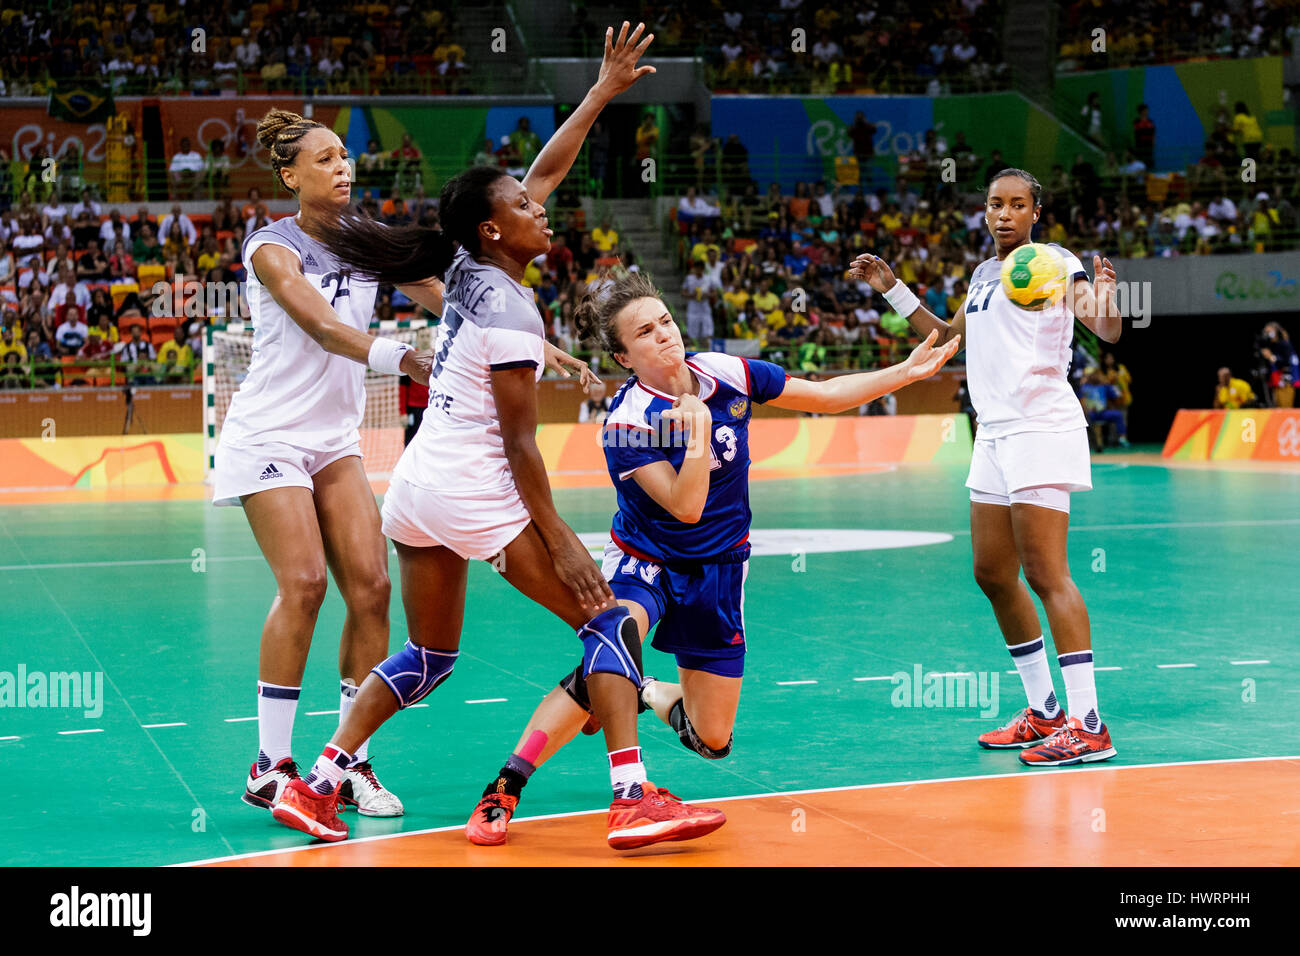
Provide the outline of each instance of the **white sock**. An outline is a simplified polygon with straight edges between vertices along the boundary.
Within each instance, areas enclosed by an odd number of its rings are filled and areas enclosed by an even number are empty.
[[[258,681],[258,705],[259,751],[257,766],[259,774],[264,773],[286,757],[291,756],[291,743],[293,726],[301,688],[276,685]]]
[[[359,689],[355,683],[349,678],[343,678],[340,682],[340,727],[342,726],[353,704]],[[359,745],[356,751],[354,765],[365,762],[368,756],[369,737]]]
[[[1054,718],[1059,711],[1059,705],[1054,693],[1054,689],[1043,637],[1041,634],[1036,640],[1017,645],[1008,645],[1007,649],[1011,654],[1027,695],[1029,706],[1046,719]]]
[[[323,795],[334,792],[338,787],[345,769],[353,760],[353,756],[331,744],[326,746],[310,772],[303,782],[317,793]]]
[[[1096,733],[1101,725],[1097,704],[1097,696],[1095,684],[1093,656],[1091,650],[1057,655],[1066,688],[1068,710],[1071,716],[1078,717],[1087,731]]]
[[[641,784],[647,781],[647,772],[641,758],[641,750],[638,746],[608,753],[611,781],[615,799],[623,798],[638,799],[643,795]]]

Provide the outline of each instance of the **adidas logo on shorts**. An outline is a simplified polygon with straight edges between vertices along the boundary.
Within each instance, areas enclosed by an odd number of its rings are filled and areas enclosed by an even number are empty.
[[[266,469],[259,475],[259,480],[263,480],[283,478],[283,475],[273,463],[268,465]]]

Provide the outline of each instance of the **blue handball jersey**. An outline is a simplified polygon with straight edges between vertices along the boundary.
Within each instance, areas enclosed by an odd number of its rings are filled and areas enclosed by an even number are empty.
[[[686,361],[700,382],[699,396],[712,413],[710,481],[705,507],[698,524],[680,522],[651,498],[632,477],[635,470],[657,461],[666,461],[678,471],[686,458],[685,434],[673,421],[660,422],[661,413],[673,407],[673,397],[651,389],[633,375],[615,395],[603,427],[602,442],[610,475],[617,493],[618,509],[610,529],[614,543],[627,554],[660,561],[702,561],[742,546],[748,538],[751,518],[748,496],[749,445],[748,432],[752,401],[762,403],[781,395],[789,375],[776,364],[713,352],[689,354]]]

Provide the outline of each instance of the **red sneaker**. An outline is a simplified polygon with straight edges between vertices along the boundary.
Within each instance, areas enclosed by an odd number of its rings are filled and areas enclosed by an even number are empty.
[[[981,734],[978,738],[979,745],[986,749],[1015,749],[1033,747],[1064,727],[1066,723],[1065,711],[1060,709],[1054,718],[1044,719],[1036,715],[1028,706],[1006,724],[998,729]]]
[[[471,843],[483,846],[503,845],[507,839],[509,822],[519,801],[519,797],[502,793],[490,793],[480,800],[466,826],[466,836]]]
[[[1040,745],[1022,753],[1019,758],[1022,763],[1035,768],[1070,766],[1082,763],[1106,760],[1117,754],[1105,725],[1101,724],[1097,732],[1090,732],[1084,729],[1081,720],[1071,716],[1064,726]]]
[[[273,818],[284,825],[329,842],[341,841],[348,837],[348,826],[337,817],[338,785],[330,794],[320,795],[300,779],[294,779],[284,789],[279,800],[272,809]]]
[[[622,850],[639,848],[660,842],[691,840],[706,835],[721,827],[726,821],[725,815],[719,810],[686,804],[666,789],[660,789],[648,782],[643,782],[641,799],[619,798],[611,803],[608,820],[608,842],[612,848]]]

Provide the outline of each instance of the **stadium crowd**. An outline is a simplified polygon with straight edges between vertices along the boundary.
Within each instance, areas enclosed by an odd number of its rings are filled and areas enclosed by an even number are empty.
[[[399,87],[416,76],[428,78],[431,90],[468,93],[466,53],[454,20],[445,10],[399,2],[318,4],[289,0],[273,3],[227,0],[201,12],[159,3],[120,3],[104,0],[59,4],[26,0],[8,5],[0,16],[0,95],[25,96],[48,94],[51,81],[97,80],[121,95],[174,94],[217,95],[224,91],[304,91],[320,93],[373,92]],[[194,28],[204,29],[204,44],[195,44]]]

